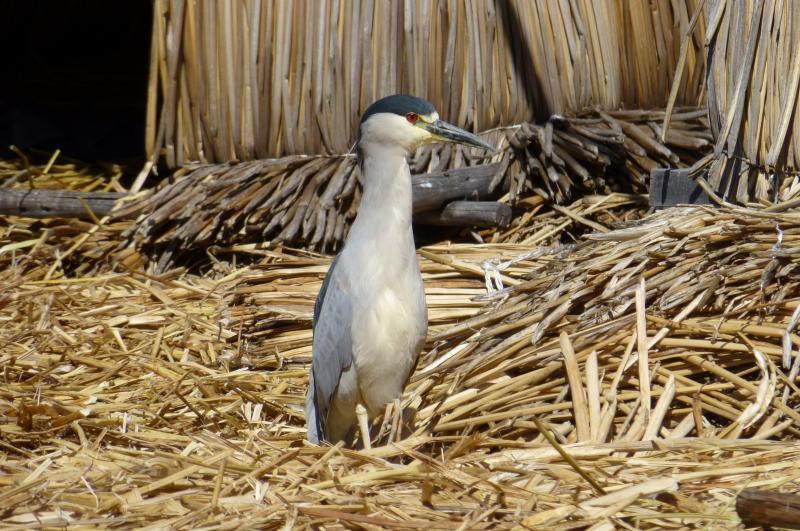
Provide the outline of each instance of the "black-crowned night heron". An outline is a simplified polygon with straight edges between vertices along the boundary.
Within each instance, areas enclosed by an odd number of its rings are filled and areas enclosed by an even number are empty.
[[[430,102],[411,96],[395,95],[378,100],[367,109],[361,120],[356,147],[362,175],[363,193],[356,217],[340,253],[333,262],[325,278],[315,304],[313,322],[313,357],[306,408],[306,424],[310,442],[350,440],[358,423],[364,445],[369,448],[368,420],[379,414],[386,404],[400,397],[425,340],[428,321],[423,284],[416,256],[412,227],[412,193],[410,172],[406,157],[422,144],[437,142],[456,142],[493,150],[491,146],[475,135],[442,121]]]

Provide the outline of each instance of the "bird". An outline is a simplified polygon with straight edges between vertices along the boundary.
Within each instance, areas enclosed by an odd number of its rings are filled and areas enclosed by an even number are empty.
[[[400,94],[385,97],[372,103],[361,116],[355,148],[362,179],[363,192],[356,215],[342,248],[328,270],[315,302],[312,320],[312,359],[306,403],[307,440],[316,444],[323,442],[352,444],[358,427],[364,448],[371,448],[368,422],[382,411],[386,405],[401,396],[427,336],[428,317],[424,291],[412,229],[412,195],[411,176],[407,158],[421,144],[447,142],[476,146],[494,153],[494,148],[474,134],[441,120],[432,103],[418,97]]]

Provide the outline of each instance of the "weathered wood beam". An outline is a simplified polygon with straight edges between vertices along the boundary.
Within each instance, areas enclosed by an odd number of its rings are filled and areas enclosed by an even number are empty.
[[[512,216],[512,210],[508,205],[497,202],[469,201],[453,201],[445,206],[442,211],[431,211],[414,214],[414,223],[441,226],[493,228],[494,227],[505,227],[510,223]]]
[[[414,213],[438,209],[450,201],[462,199],[484,199],[489,193],[490,183],[500,168],[500,163],[490,164],[429,173],[412,175],[412,186],[413,208]]]
[[[800,529],[800,495],[763,491],[752,489],[744,489],[736,498],[736,511],[746,526],[761,526],[769,528],[773,527],[795,529]]]
[[[117,200],[126,194],[106,192],[81,192],[58,190],[19,189],[0,188],[0,215],[15,215],[40,218],[55,217],[74,217],[91,220],[90,210],[96,217],[101,217],[109,213]],[[443,205],[453,200],[471,198],[478,199],[488,196],[491,181],[499,169],[499,163],[443,171],[412,175],[412,186],[413,209],[415,213],[440,209]],[[462,215],[452,210],[451,215],[454,220],[459,219]]]
[[[61,217],[72,217],[84,219],[92,219],[92,213],[99,218],[109,213],[117,200],[126,194],[121,193],[107,192],[81,192],[58,190],[18,189],[2,188],[0,192],[0,215],[14,215],[38,218]]]

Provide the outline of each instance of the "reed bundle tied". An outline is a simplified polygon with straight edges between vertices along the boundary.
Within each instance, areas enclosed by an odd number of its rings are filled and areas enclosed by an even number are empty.
[[[353,155],[292,157],[214,165],[191,165],[177,171],[173,179],[119,208],[113,216],[115,220],[137,219],[124,233],[125,249],[104,250],[132,266],[151,256],[165,265],[198,248],[213,246],[222,250],[253,243],[271,244],[286,243],[318,250],[337,251],[355,215],[360,197],[360,173]],[[483,136],[499,150],[490,159],[472,149],[456,145],[431,145],[421,148],[409,163],[414,174],[494,163],[494,177],[485,189],[473,191],[517,207],[518,213],[537,211],[545,203],[565,204],[570,198],[589,193],[646,193],[650,170],[659,166],[687,167],[704,155],[712,144],[704,109],[678,108],[672,113],[672,125],[663,142],[659,140],[664,111],[585,111],[573,117],[554,116],[542,124],[529,123],[487,131]],[[511,231],[485,231],[486,241],[507,241],[530,221],[529,215],[512,220]]]
[[[361,113],[376,98],[395,93],[409,93],[429,98],[447,120],[476,131],[577,111],[597,104],[605,109],[664,107],[680,50],[680,39],[698,5],[698,0],[620,0],[599,3],[589,0],[535,2],[451,1],[417,2],[413,1],[273,2],[264,1],[208,3],[195,0],[155,1],[146,142],[148,156],[153,159],[163,150],[167,164],[173,168],[195,161],[212,163],[303,154],[337,154],[349,151]],[[699,105],[703,90],[702,40],[695,39],[689,44],[685,61],[687,73],[675,88],[678,104]]]

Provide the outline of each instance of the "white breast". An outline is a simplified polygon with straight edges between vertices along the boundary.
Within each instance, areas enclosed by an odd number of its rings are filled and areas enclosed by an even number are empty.
[[[423,287],[416,256],[411,223],[412,206],[411,181],[404,150],[382,150],[379,156],[371,156],[369,146],[361,146],[365,149],[364,172],[369,178],[365,180],[364,191],[358,213],[336,267],[349,276],[353,305],[351,333],[355,374],[341,380],[338,393],[343,400],[352,401],[356,390],[371,417],[381,413],[386,403],[400,397],[426,336],[427,316]]]
[[[353,326],[353,354],[361,397],[371,416],[380,413],[385,404],[400,396],[414,366],[420,350],[423,346],[427,330],[427,310],[425,305],[423,288],[417,265],[413,256],[414,264],[401,272],[395,270],[396,276],[370,279],[364,286],[374,286],[374,291],[361,298],[363,302],[356,311]]]

